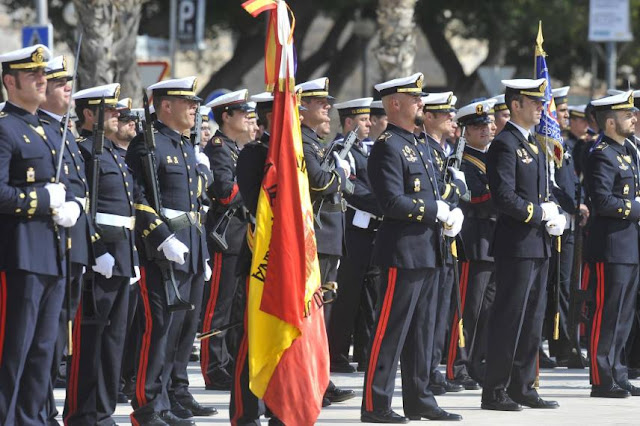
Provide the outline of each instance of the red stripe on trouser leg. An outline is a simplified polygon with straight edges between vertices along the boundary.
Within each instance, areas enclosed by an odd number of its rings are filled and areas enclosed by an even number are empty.
[[[454,366],[457,355],[459,336],[459,326],[458,328],[459,318],[457,309],[455,309],[451,328],[451,332],[446,370],[447,380],[454,380],[455,378]],[[461,263],[460,286],[462,315],[464,315],[464,310],[465,306],[469,275],[469,261]]]
[[[210,291],[206,309],[202,324],[202,332],[205,333],[211,330],[213,318],[219,292],[222,263],[222,253],[214,253],[213,265],[212,270],[212,275],[210,283]],[[201,341],[200,360],[201,371],[206,385],[212,385],[211,381],[208,376],[207,372],[210,356],[209,341],[206,339]]]
[[[590,276],[590,268],[588,263],[585,263],[583,269],[582,280],[580,284],[580,289],[585,290],[588,288]],[[579,323],[579,335],[583,337],[586,333],[586,328],[584,323]],[[585,313],[586,308],[586,304],[584,302],[581,306],[581,313]]]
[[[381,344],[385,334],[388,320],[390,313],[397,275],[397,268],[389,268],[388,279],[388,286],[385,295],[377,328],[372,347],[367,373],[366,393],[365,406],[366,411],[373,411],[372,391],[373,377],[378,359]]]
[[[591,340],[591,377],[593,385],[600,385],[600,380],[597,359],[597,355],[600,333],[604,300],[604,264],[601,262],[596,263],[596,276],[597,280],[596,289],[596,309],[593,320]]]
[[[142,342],[140,352],[140,360],[137,374],[136,389],[136,397],[139,407],[146,405],[147,403],[145,388],[151,337],[153,326],[153,321],[150,306],[148,290],[146,279],[146,272],[145,268],[141,268],[141,277],[139,282],[140,288],[140,294],[143,304],[145,320],[145,330],[143,334]]]
[[[78,389],[79,369],[81,350],[81,331],[83,311],[82,308],[82,298],[81,298],[74,321],[72,336],[72,344],[75,350],[72,356],[72,360],[67,379],[68,380],[66,397],[67,407],[67,414],[64,419],[64,423],[67,424],[69,418],[75,414],[77,410]]]
[[[232,425],[236,426],[238,421],[243,415],[244,410],[241,385],[241,377],[248,350],[248,312],[247,308],[249,289],[249,284],[250,278],[247,276],[245,288],[245,297],[244,326],[244,330],[236,361],[235,370],[235,412],[233,417],[231,420]]]
[[[0,272],[0,365],[2,365],[3,351],[5,335],[6,325],[6,297],[7,290],[6,273],[4,272]]]

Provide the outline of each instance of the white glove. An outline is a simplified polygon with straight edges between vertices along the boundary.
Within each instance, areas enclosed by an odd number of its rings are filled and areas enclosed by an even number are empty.
[[[204,278],[207,283],[211,278],[212,274],[212,270],[210,266],[208,260],[205,264],[205,271]]]
[[[92,266],[92,270],[102,275],[108,279],[112,277],[113,268],[115,264],[115,258],[107,252],[95,259],[95,265]]]
[[[68,201],[63,204],[59,207],[55,209],[55,213],[53,216],[53,220],[56,224],[61,226],[67,228],[74,226],[81,212],[78,204],[74,201]]]
[[[436,201],[437,207],[437,219],[442,222],[446,221],[448,217],[450,212],[450,208],[448,204],[446,202],[439,200]]]
[[[444,225],[444,235],[448,237],[454,237],[460,232],[464,220],[464,216],[462,212],[459,208],[454,208],[456,209],[451,210],[447,219]]]
[[[181,265],[185,263],[184,255],[190,251],[186,245],[185,245],[172,234],[171,236],[158,246],[158,251],[163,251],[163,253],[168,260],[175,262]]]
[[[543,220],[548,221],[550,221],[554,219],[558,216],[560,216],[557,204],[553,202],[545,202],[539,205],[542,208],[543,212]]]
[[[548,234],[552,236],[561,236],[564,231],[566,223],[566,217],[563,215],[558,215],[553,219],[546,222],[545,227]]]
[[[461,171],[454,168],[455,167],[450,166],[448,169],[451,174],[452,178],[456,180],[461,180],[465,185],[466,187],[466,180],[464,172]]]
[[[132,285],[136,283],[140,280],[141,276],[141,274],[139,266],[134,266],[135,277],[130,278],[129,285]]]
[[[206,166],[206,167],[210,169],[210,161],[207,155],[201,152],[197,152],[196,155],[196,160],[198,164],[202,164]]]
[[[338,154],[334,151],[333,154],[335,162],[336,167],[343,168],[344,172],[347,177],[351,174],[350,173],[351,168],[349,162],[340,158]]]
[[[60,207],[65,203],[66,195],[66,189],[62,183],[47,183],[44,188],[48,191],[50,200],[49,207],[53,209],[56,209]]]

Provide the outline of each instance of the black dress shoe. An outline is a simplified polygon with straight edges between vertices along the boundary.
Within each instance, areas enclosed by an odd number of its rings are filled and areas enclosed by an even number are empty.
[[[169,410],[160,413],[161,419],[167,424],[171,426],[195,426],[195,421],[188,419],[183,419],[176,416]]]
[[[141,426],[165,426],[169,425],[161,417],[159,413],[154,412],[147,415],[135,415],[131,414],[132,423],[137,424]]]
[[[464,390],[464,386],[461,385],[450,381],[445,381],[444,384],[444,388],[446,392],[460,392]]]
[[[431,392],[435,395],[441,395],[446,394],[447,391],[446,390],[444,386],[445,385],[435,384],[430,384],[428,387]]]
[[[559,405],[557,401],[545,400],[539,397],[528,399],[522,400],[518,400],[517,403],[530,408],[539,409],[552,409],[559,408]]]
[[[365,411],[361,413],[361,422],[376,423],[386,423],[405,424],[409,422],[408,418],[398,414],[392,410],[389,410],[384,412],[372,411]]]
[[[627,380],[627,381],[619,383],[619,387],[627,391],[632,395],[630,396],[640,396],[640,388],[637,387],[633,385]]]
[[[540,350],[539,353],[539,366],[540,368],[551,369],[558,367],[558,364],[545,353],[544,351]]]
[[[522,411],[522,406],[511,399],[504,390],[496,392],[495,398],[491,400],[487,400],[483,399],[481,403],[481,408],[486,410],[505,411]]]
[[[171,395],[169,398],[170,402],[170,410],[172,414],[181,419],[187,419],[193,417],[194,414],[188,409],[175,399],[175,397]]]
[[[449,383],[454,383],[461,386],[466,390],[476,390],[480,389],[480,387],[478,383],[469,376],[465,375]]]
[[[214,415],[218,413],[217,409],[211,406],[201,404],[194,399],[192,395],[188,395],[178,399],[178,402],[186,409],[192,412],[193,416],[210,416]]]
[[[597,386],[593,386],[590,395],[591,397],[608,398],[626,398],[631,396],[631,393],[615,384],[614,384],[609,387]]]
[[[323,397],[322,402],[322,407],[326,407],[331,405],[331,401],[326,397]]]
[[[331,364],[330,367],[330,372],[341,373],[355,373],[356,369],[348,363],[342,363],[338,364]]]
[[[226,391],[230,390],[233,380],[232,376],[223,368],[220,368],[207,376],[211,379],[211,384],[207,384],[205,387],[206,390],[219,390]]]
[[[420,420],[421,418],[425,418],[429,420],[440,421],[460,421],[463,419],[461,415],[448,412],[440,408],[433,411],[421,413],[418,415],[408,415],[409,420]]]
[[[338,387],[334,387],[331,389],[326,391],[323,398],[327,398],[331,403],[342,402],[355,397],[355,391],[348,389],[342,389]]]

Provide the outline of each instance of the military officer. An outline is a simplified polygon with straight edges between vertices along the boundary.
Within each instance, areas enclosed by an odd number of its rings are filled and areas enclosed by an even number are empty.
[[[149,153],[143,134],[131,141],[126,158],[141,192],[136,203],[136,228],[142,253],[141,259],[145,272],[140,282],[141,303],[145,324],[137,373],[136,391],[132,403],[134,410],[131,416],[134,423],[145,425],[192,425],[194,421],[184,417],[216,414],[215,408],[200,405],[189,392],[186,369],[196,331],[198,310],[192,307],[200,304],[205,276],[210,273],[205,238],[203,234],[199,198],[207,183],[202,182],[197,171],[200,162],[187,135],[194,124],[200,98],[196,97],[197,82],[195,76],[162,81],[148,87],[147,92],[152,95],[157,118],[154,124],[156,171],[148,172],[149,163],[143,161]],[[182,300],[174,298],[170,303],[167,299],[165,286],[173,286],[165,277],[172,275]],[[156,173],[159,194],[154,194],[146,175]],[[159,212],[152,206],[159,204]],[[152,199],[157,195],[159,200]]]
[[[362,142],[368,135],[371,124],[369,119],[370,105],[373,98],[360,98],[333,105],[338,111],[343,133],[337,134],[334,142],[341,143],[349,132],[357,130],[356,142],[347,156],[351,169],[350,178],[354,184],[353,194],[344,194],[348,204],[345,214],[345,253],[340,263],[337,279],[341,284],[339,294],[332,308],[332,315],[328,329],[328,335],[332,372],[356,372],[349,362],[349,350],[360,305],[374,300],[374,295],[365,293],[374,290],[365,284],[365,276],[371,268],[371,253],[373,246],[373,240],[382,215],[374,195],[371,191],[367,170],[368,153]],[[366,365],[366,356],[360,355],[362,366]],[[369,312],[373,320],[373,306],[364,309]]]
[[[59,324],[58,335],[52,368],[52,385],[56,384],[58,377],[59,367],[68,339],[68,331],[67,318],[74,318],[80,297],[83,269],[93,264],[93,255],[91,237],[94,233],[91,219],[88,215],[89,187],[85,172],[85,163],[73,134],[68,130],[64,148],[63,171],[69,182],[69,189],[83,206],[81,213],[75,226],[69,229],[72,242],[71,257],[71,291],[69,295],[65,287],[65,297],[70,298],[71,311],[67,313],[67,303],[63,303]],[[68,72],[66,60],[63,56],[58,56],[49,61],[45,70],[45,75],[47,79],[47,98],[40,106],[38,114],[48,136],[52,140],[60,140],[64,125],[64,116],[68,111],[68,107],[71,100],[71,88],[69,82],[74,77]],[[57,414],[55,400],[52,386],[49,401],[49,421],[54,421]]]
[[[201,142],[200,149],[203,150],[206,145],[211,138],[213,134],[211,127],[210,120],[210,116],[211,108],[204,106],[200,106],[199,112],[202,117],[201,132]]]
[[[273,95],[267,91],[250,97],[256,104],[256,114],[264,129],[259,141],[249,142],[238,155],[237,178],[237,183],[245,205],[250,215],[255,218],[262,181],[265,161],[267,157],[273,104]],[[231,354],[236,361],[234,368],[229,407],[230,421],[233,426],[242,425],[260,425],[260,417],[265,411],[263,404],[253,393],[249,387],[248,345],[247,326],[245,322],[240,328],[241,340],[236,353]],[[238,274],[238,294],[242,311],[241,319],[246,320],[247,286],[247,279],[250,270],[252,253],[246,241],[244,241],[240,253],[237,266]],[[274,417],[270,419],[276,424]],[[250,221],[248,226],[252,226]]]
[[[638,288],[638,221],[640,217],[640,189],[638,177],[637,151],[629,140],[635,131],[636,121],[633,95],[631,91],[593,101],[598,127],[604,132],[601,138],[590,151],[587,162],[586,179],[593,209],[592,222],[587,243],[591,274],[591,285],[595,295],[595,309],[592,321],[590,346],[591,350],[590,379],[592,387],[591,397],[621,398],[640,395],[640,389],[630,383],[623,355],[633,318]]]
[[[136,137],[137,133],[136,125],[137,123],[137,116],[132,113],[132,107],[131,109],[132,102],[131,98],[120,99],[117,105],[119,111],[118,122],[118,130],[112,137],[115,146],[122,157],[125,158],[128,147],[132,140]]]
[[[59,136],[53,140],[49,138],[37,114],[38,106],[46,100],[46,86],[45,68],[51,52],[44,46],[39,44],[0,55],[2,66],[2,81],[9,97],[0,115],[0,232],[3,236],[3,242],[0,246],[0,403],[0,418],[5,425],[40,423],[47,401],[52,364],[64,291],[64,267],[62,242],[66,236],[63,228],[73,227],[82,210],[71,191],[65,191],[71,185],[63,172],[58,184],[55,179],[61,142]]]
[[[237,286],[236,267],[239,252],[245,238],[246,228],[246,214],[236,180],[236,164],[240,148],[246,141],[245,136],[248,130],[247,110],[248,91],[244,89],[222,95],[207,104],[213,112],[214,119],[219,128],[203,150],[210,162],[214,178],[214,182],[209,193],[212,200],[206,223],[207,241],[212,260],[213,275],[210,283],[206,284],[202,318],[202,333],[229,323],[232,305]],[[201,342],[200,359],[201,369],[207,390],[229,390],[232,382],[231,374],[233,363],[227,345],[225,335],[221,333]],[[220,244],[221,239],[226,240],[227,248]],[[214,232],[218,237],[212,238]]]
[[[302,120],[301,129],[303,149],[309,182],[310,194],[315,216],[314,225],[319,263],[321,283],[326,294],[335,294],[338,263],[342,255],[344,227],[344,211],[347,205],[342,194],[348,185],[347,181],[350,174],[350,164],[345,160],[340,160],[335,153],[332,158],[327,159],[327,147],[322,139],[329,131],[330,127],[329,111],[332,106],[334,98],[329,94],[329,80],[323,77],[296,85],[296,91],[300,94],[301,106],[300,116]],[[334,402],[342,402],[355,396],[354,391],[338,388],[330,381],[323,403],[324,406]],[[324,309],[325,321],[327,325],[331,322],[331,296],[328,296]],[[323,169],[322,164],[328,161],[335,162],[335,168],[330,171]],[[321,132],[326,134],[320,137]]]
[[[371,126],[369,136],[363,142],[364,146],[366,146],[368,153],[376,139],[386,130],[388,122],[388,118],[385,111],[381,100],[375,100],[371,102],[370,112],[370,116]]]
[[[579,232],[580,222],[584,222],[588,219],[589,211],[583,201],[585,196],[579,179],[575,171],[574,159],[571,154],[575,145],[573,139],[567,137],[563,142],[563,155],[561,167],[555,167],[553,192],[568,221],[561,239],[561,255],[559,267],[557,256],[552,256],[551,261],[549,282],[554,284],[557,278],[556,268],[560,267],[560,313],[559,340],[552,339],[555,310],[555,297],[548,297],[547,320],[548,327],[546,335],[548,339],[550,355],[555,357],[559,366],[567,366],[570,362],[572,367],[582,366],[582,362],[575,353],[571,357],[571,344],[568,326],[570,285],[573,266],[574,248],[574,232]],[[568,104],[568,94],[570,85],[552,90],[561,131],[567,135],[570,131],[570,114]],[[551,289],[555,286],[550,284],[547,288]]]
[[[411,76],[393,80],[374,86],[380,93],[389,122],[387,129],[376,141],[369,157],[368,173],[372,189],[384,216],[376,236],[372,261],[382,268],[384,278],[376,313],[375,333],[372,340],[368,367],[365,374],[361,418],[362,422],[407,423],[409,419],[460,420],[461,416],[440,409],[428,387],[438,296],[438,277],[442,260],[440,245],[440,227],[445,223],[447,236],[456,236],[462,225],[462,213],[451,213],[448,203],[439,200],[437,183],[427,144],[417,139],[413,132],[416,125],[422,123],[422,73],[417,73]],[[401,361],[403,406],[405,417],[393,412],[391,405],[398,361]]]
[[[549,179],[545,164],[546,155],[528,130],[540,122],[543,102],[546,98],[546,79],[502,80],[506,87],[505,100],[511,114],[510,120],[490,145],[486,162],[491,197],[499,213],[490,254],[494,256],[496,276],[496,294],[489,322],[489,329],[486,373],[483,385],[482,409],[514,411],[521,410],[521,404],[533,408],[557,408],[557,402],[542,400],[534,388],[537,366],[537,355],[541,337],[544,314],[549,257],[552,253],[551,236],[562,235],[566,221],[555,201],[552,193],[548,195]]]
[[[496,101],[494,108],[494,112],[496,128],[495,133],[496,135],[501,132],[506,124],[510,119],[510,112],[508,107],[505,102],[505,96],[503,93],[492,98]]]
[[[425,137],[430,150],[429,154],[435,167],[435,177],[439,186],[440,199],[448,203],[453,207],[457,206],[459,197],[465,194],[467,189],[464,180],[464,174],[451,168],[447,171],[447,159],[452,151],[451,145],[446,140],[455,132],[453,128],[453,113],[456,109],[452,106],[453,92],[444,92],[442,93],[432,93],[422,99],[423,103]],[[433,393],[437,395],[449,392],[458,392],[464,389],[462,385],[448,382],[437,368],[441,361],[445,347],[446,336],[450,318],[451,296],[454,278],[452,263],[452,259],[447,249],[444,263],[439,278],[438,302],[431,368],[430,388]],[[449,183],[445,182],[448,173],[452,178]]]
[[[446,374],[447,380],[461,385],[468,389],[479,388],[477,382],[484,378],[484,360],[486,348],[488,314],[495,294],[494,261],[488,250],[493,234],[496,221],[496,212],[489,189],[486,171],[486,161],[487,151],[492,140],[491,121],[495,99],[477,101],[460,108],[455,117],[461,128],[465,129],[466,144],[460,169],[464,174],[471,194],[468,202],[462,201],[460,205],[465,217],[461,233],[464,250],[464,259],[460,264],[460,293],[462,302],[465,348],[459,348],[458,312],[455,311],[451,322]]]
[[[97,202],[96,207],[96,233],[91,237],[95,254],[92,271],[84,277],[84,287],[92,289],[93,302],[84,291],[82,306],[77,310],[73,335],[74,351],[71,364],[68,368],[67,390],[64,414],[65,424],[113,424],[112,415],[115,409],[119,387],[120,367],[125,338],[130,280],[138,275],[138,260],[134,245],[134,192],[133,181],[122,157],[118,154],[109,138],[117,131],[118,112],[116,108],[121,85],[114,83],[78,91],[73,97],[85,131],[98,121],[98,105],[104,98],[104,150],[102,154],[94,154],[93,136],[79,139],[80,147],[87,169],[91,189],[95,156],[98,156],[99,165]],[[97,321],[89,321],[88,305],[95,303]]]

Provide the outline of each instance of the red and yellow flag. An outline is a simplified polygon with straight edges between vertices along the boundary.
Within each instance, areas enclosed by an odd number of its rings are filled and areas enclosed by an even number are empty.
[[[251,391],[263,400],[274,414],[287,425],[313,425],[320,413],[322,398],[329,381],[329,353],[323,315],[319,268],[313,223],[313,215],[303,154],[294,77],[294,56],[288,6],[281,0],[270,14],[265,51],[265,76],[267,87],[273,90],[274,98],[269,151],[265,166],[265,172],[258,201],[255,232],[252,237],[253,256],[249,280],[248,307],[249,377]]]

